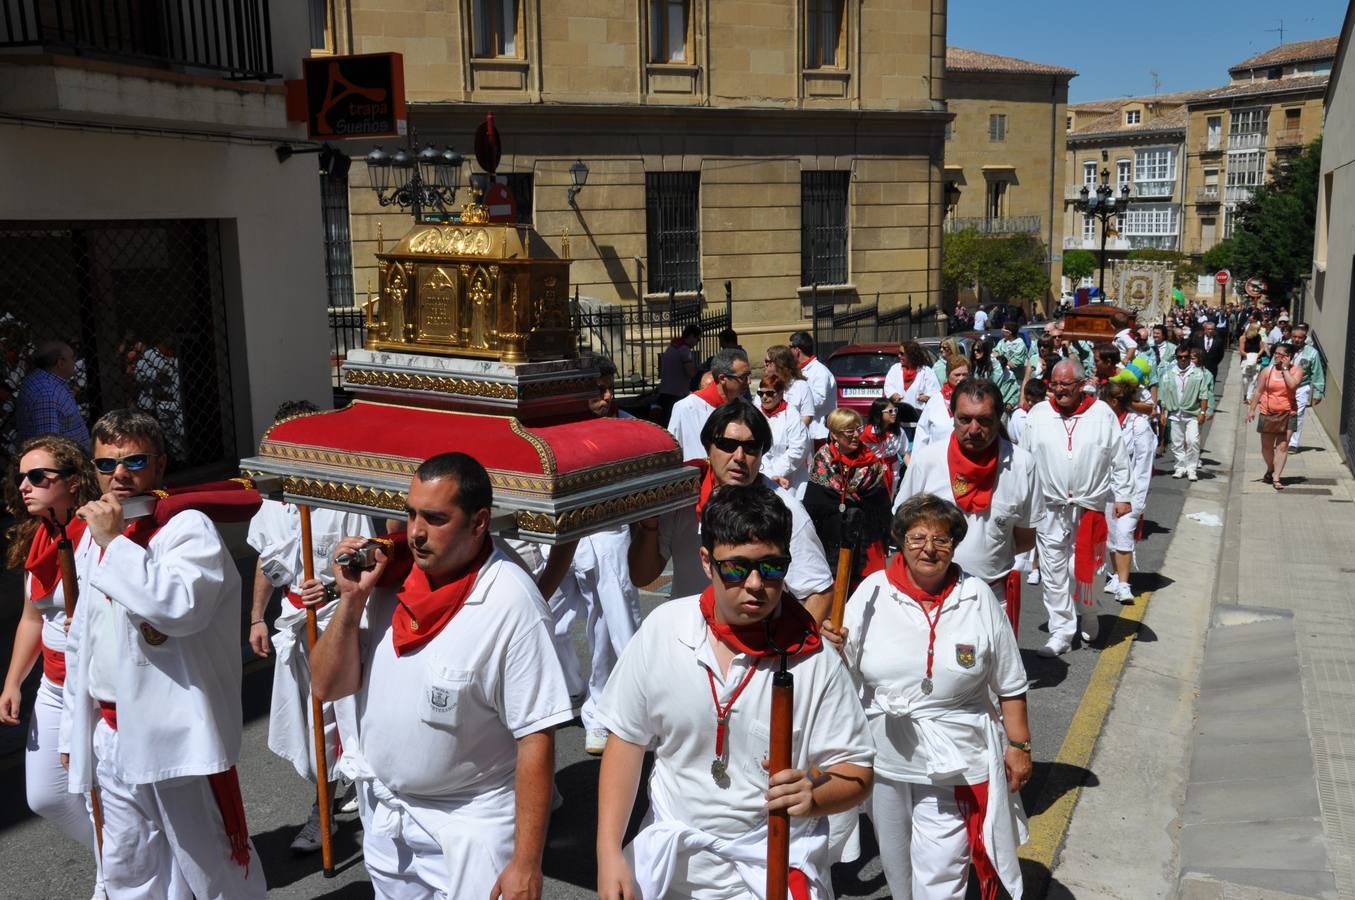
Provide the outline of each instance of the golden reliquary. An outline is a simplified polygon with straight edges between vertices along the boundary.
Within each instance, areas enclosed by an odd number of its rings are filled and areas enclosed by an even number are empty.
[[[509,363],[569,358],[578,354],[568,306],[570,291],[567,235],[562,242],[562,259],[551,254],[544,241],[529,225],[487,223],[483,205],[472,203],[463,208],[460,223],[419,223],[388,252],[378,252],[379,294],[367,304],[366,349],[373,350],[479,357]]]

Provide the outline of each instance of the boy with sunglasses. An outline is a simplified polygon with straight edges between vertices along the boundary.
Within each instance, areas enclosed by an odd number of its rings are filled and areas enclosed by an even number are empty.
[[[124,502],[161,487],[166,461],[164,434],[155,419],[137,410],[117,410],[104,415],[93,428],[95,466],[103,496],[76,511],[88,527],[75,555],[81,595],[69,634],[61,749],[69,758],[69,790],[81,793],[97,786],[103,807],[102,856],[107,892],[112,897],[264,898],[266,889],[262,867],[250,841],[235,766],[242,740],[241,661],[239,642],[241,583],[234,560],[212,520],[196,509],[179,512],[157,530],[147,518],[124,521]]]
[[[706,583],[699,556],[701,541],[701,514],[714,489],[724,486],[772,485],[760,472],[762,458],[772,445],[772,433],[765,416],[750,403],[740,397],[712,411],[700,433],[708,457],[697,464],[702,473],[700,495],[694,509],[683,508],[633,524],[628,558],[631,581],[640,588],[658,579],[668,559],[673,559],[671,597],[681,597],[701,592]],[[792,560],[784,582],[787,591],[802,602],[819,622],[828,613],[833,577],[811,519],[803,505],[786,490],[777,493],[791,513],[793,525],[789,545]]]
[[[852,809],[866,798],[872,783],[873,751],[858,696],[837,654],[823,651],[817,625],[802,607],[786,597],[793,517],[780,496],[762,483],[718,488],[703,509],[700,558],[707,580],[703,591],[660,607],[647,618],[613,671],[599,711],[611,733],[600,772],[597,843],[600,896],[605,900],[629,898],[761,896],[766,886],[767,812],[784,809],[791,815],[791,898],[831,897],[827,815]],[[795,679],[793,768],[768,773],[772,679],[784,651]],[[634,805],[646,748],[655,750],[655,762],[649,785],[650,809],[636,838],[624,851],[621,842]]]

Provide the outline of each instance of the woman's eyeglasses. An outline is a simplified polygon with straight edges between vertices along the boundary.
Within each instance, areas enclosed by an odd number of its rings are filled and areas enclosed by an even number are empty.
[[[113,474],[120,465],[124,466],[130,471],[138,471],[146,467],[150,459],[150,454],[140,453],[117,458],[107,457],[101,457],[93,459],[93,464],[98,472],[104,474]]]
[[[15,481],[16,487],[20,487],[26,478],[33,487],[39,488],[46,487],[51,479],[58,477],[68,477],[74,474],[76,470],[69,468],[34,467],[26,472],[22,471],[15,473]]]
[[[919,534],[909,534],[904,537],[904,546],[910,550],[921,550],[930,543],[933,548],[939,551],[948,551],[954,548],[955,542],[951,536],[943,536]]]
[[[732,586],[744,583],[755,569],[763,582],[781,582],[786,578],[791,556],[771,556],[755,560],[739,557],[731,557],[721,560],[713,560],[717,576],[725,585]]]

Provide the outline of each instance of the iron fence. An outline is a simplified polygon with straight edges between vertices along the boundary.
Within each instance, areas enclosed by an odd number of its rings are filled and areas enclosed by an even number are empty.
[[[332,345],[330,360],[332,386],[335,391],[336,400],[342,396],[340,390],[340,370],[349,350],[362,348],[365,340],[365,331],[363,325],[365,318],[362,307],[329,307],[328,314]]]
[[[26,0],[0,0],[0,47],[39,47],[44,49],[133,60],[154,65],[210,70],[231,78],[264,80],[279,78],[273,67],[269,0]]]
[[[811,291],[813,334],[817,354],[825,358],[840,347],[850,344],[885,342],[897,343],[901,341],[942,336],[947,333],[946,317],[938,315],[937,306],[915,309],[910,305],[884,310],[880,309],[878,301],[867,305],[859,304],[840,307],[830,302],[819,302],[816,289]]]
[[[591,352],[607,356],[617,368],[616,393],[619,399],[635,400],[656,395],[660,381],[659,356],[672,340],[693,324],[701,327],[701,338],[695,355],[703,362],[719,350],[719,333],[732,326],[732,283],[726,280],[724,304],[707,308],[700,284],[695,298],[679,300],[671,291],[667,302],[635,305],[600,304],[581,298],[576,290],[571,310],[581,352]]]
[[[0,310],[0,465],[6,464],[20,441],[14,414],[23,396],[16,390],[28,372],[30,355],[43,340],[62,340],[76,350],[77,369],[70,386],[88,424],[110,409],[136,407],[153,415],[164,429],[171,466],[176,469],[232,467],[237,459],[219,227],[215,220],[141,220],[133,221],[0,221],[0,295],[9,299]]]

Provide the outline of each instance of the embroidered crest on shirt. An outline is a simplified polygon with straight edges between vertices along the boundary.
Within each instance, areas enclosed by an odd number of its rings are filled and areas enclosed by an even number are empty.
[[[969,644],[955,644],[955,655],[957,664],[964,668],[969,669],[974,667],[976,660],[976,650],[975,645]]]
[[[973,484],[961,477],[957,476],[952,477],[951,485],[954,496],[958,498],[967,494],[974,488]]]
[[[159,632],[148,623],[144,622],[140,624],[139,629],[144,640],[151,646],[158,646],[164,643],[168,638],[166,634]]]
[[[429,701],[431,706],[435,709],[442,711],[447,710],[451,705],[452,700],[451,696],[451,692],[444,688],[436,686],[430,686],[429,691]]]

